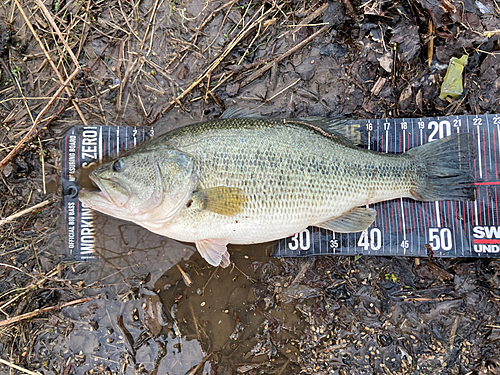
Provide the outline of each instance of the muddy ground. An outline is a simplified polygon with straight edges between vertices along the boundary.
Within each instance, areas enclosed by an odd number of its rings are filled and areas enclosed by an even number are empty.
[[[262,115],[280,117],[339,115],[367,118],[410,117],[500,112],[500,6],[493,0],[316,1],[197,1],[130,0],[92,1],[4,0],[0,5],[0,217],[0,297],[0,373],[85,374],[433,374],[500,374],[500,260],[380,258],[374,257],[320,257],[312,259],[270,259],[274,244],[230,247],[234,266],[222,270],[208,266],[190,245],[151,235],[129,223],[98,217],[107,231],[111,245],[101,245],[99,261],[76,263],[66,251],[61,210],[61,136],[73,125],[120,125],[153,126],[160,133],[190,122],[214,118],[230,107],[257,108]],[[457,98],[439,99],[440,88],[451,57],[469,56],[464,76],[465,91]],[[134,251],[124,251],[123,241],[134,241]]]

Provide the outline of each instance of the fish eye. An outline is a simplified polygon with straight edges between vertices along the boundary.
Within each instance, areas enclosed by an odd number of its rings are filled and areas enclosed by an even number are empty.
[[[119,159],[114,162],[112,167],[115,172],[120,172],[122,169],[124,164],[122,159]]]

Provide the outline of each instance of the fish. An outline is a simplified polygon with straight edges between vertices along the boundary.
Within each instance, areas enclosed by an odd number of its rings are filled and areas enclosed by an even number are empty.
[[[145,143],[124,156],[96,168],[89,176],[98,189],[82,189],[79,193],[79,200],[88,207],[114,217],[133,222],[153,232],[179,241],[194,242],[201,256],[211,265],[226,267],[231,263],[227,244],[252,244],[272,241],[298,233],[311,225],[340,233],[352,233],[364,231],[375,221],[376,211],[368,205],[405,197],[418,201],[475,200],[473,165],[476,151],[471,133],[459,133],[421,145],[399,154],[382,153],[359,147],[353,137],[347,137],[339,132],[349,120],[336,118],[273,119],[248,116],[223,118],[198,123],[175,129]]]

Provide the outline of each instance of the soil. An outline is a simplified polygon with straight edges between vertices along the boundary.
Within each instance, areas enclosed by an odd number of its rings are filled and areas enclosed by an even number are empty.
[[[4,0],[0,6],[0,217],[0,373],[94,374],[500,374],[500,260],[383,258],[379,257],[319,257],[308,259],[271,259],[274,243],[255,246],[230,246],[233,265],[225,270],[206,265],[191,245],[152,235],[134,225],[100,216],[99,225],[106,234],[96,262],[75,262],[66,251],[61,207],[61,136],[73,125],[153,126],[160,133],[192,122],[215,118],[230,107],[250,108],[270,117],[296,117],[338,115],[361,118],[422,117],[500,112],[500,7],[494,0],[316,1],[215,1],[112,0],[108,2],[27,0]],[[450,58],[468,55],[463,92],[455,98],[438,98]]]

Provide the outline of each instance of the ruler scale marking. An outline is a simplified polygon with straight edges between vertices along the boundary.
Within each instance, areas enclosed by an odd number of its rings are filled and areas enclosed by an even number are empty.
[[[492,140],[494,143],[494,138],[490,136],[491,130],[490,124],[488,118],[489,117],[486,117],[486,121],[488,132],[488,144],[489,164],[489,171],[491,172],[493,171],[492,154],[492,148],[494,151],[494,146],[491,145]],[[494,135],[494,130],[493,133]]]
[[[487,166],[486,149],[487,148],[486,146],[487,142],[486,141],[485,130],[483,126],[482,131],[483,142],[484,146],[483,149],[483,154],[484,172],[484,179],[487,180],[488,180],[488,170]]]
[[[479,161],[477,164],[479,168],[479,178],[482,179],[483,177],[482,165],[481,150],[481,138],[480,134],[479,125],[477,125],[477,146]],[[476,118],[477,120],[477,117]]]

